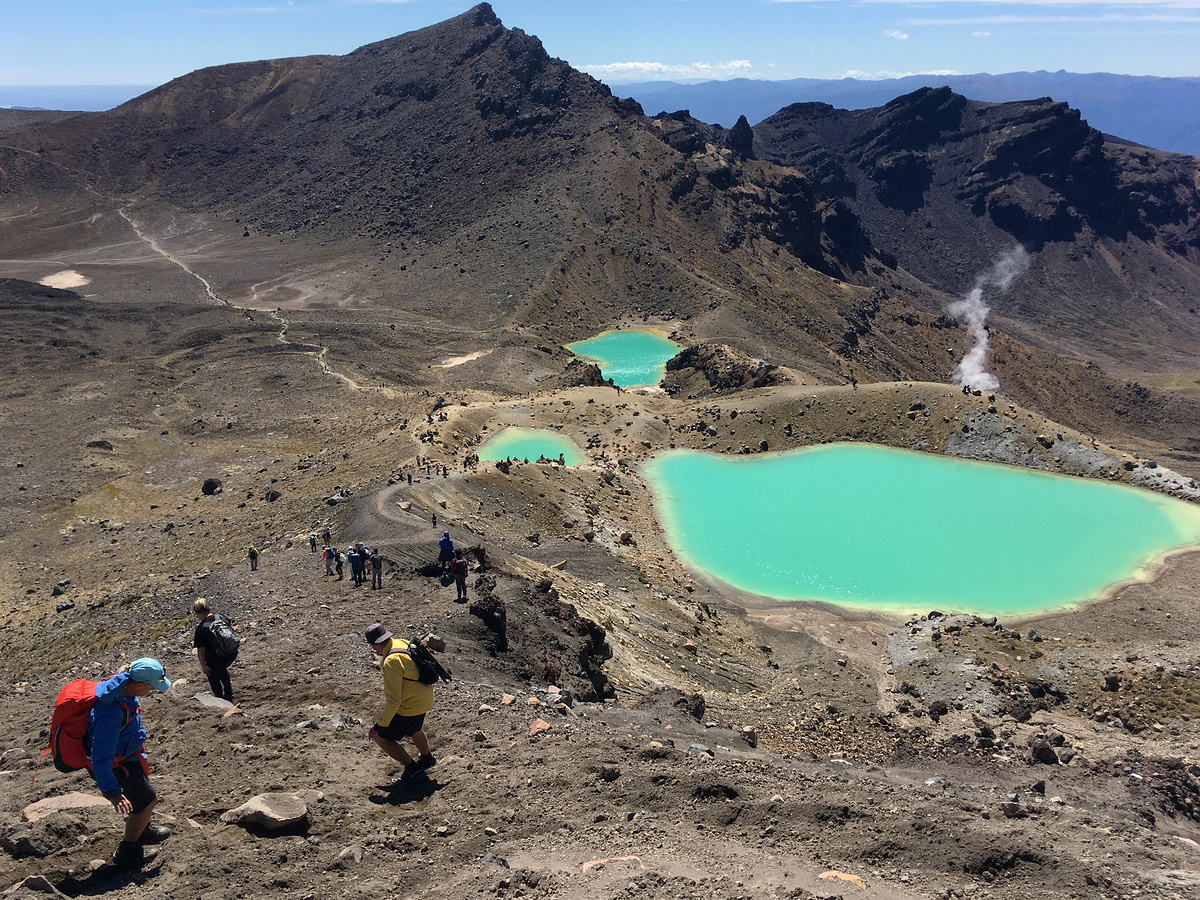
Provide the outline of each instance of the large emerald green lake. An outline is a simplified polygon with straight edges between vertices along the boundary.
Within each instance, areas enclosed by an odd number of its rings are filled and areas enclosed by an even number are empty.
[[[665,373],[665,364],[683,348],[666,338],[661,332],[650,330],[612,330],[583,341],[568,344],[567,349],[598,364],[604,377],[612,379],[614,386],[627,387],[658,385]]]
[[[507,427],[487,441],[480,449],[478,455],[483,461],[497,461],[507,459],[535,461],[541,457],[557,461],[561,453],[566,465],[577,466],[590,461],[585,453],[570,439],[555,431],[524,427]]]
[[[654,456],[642,469],[655,494],[656,512],[673,549],[687,565],[743,591],[785,601],[808,600],[902,614],[935,610],[1011,615],[1043,612],[1096,600],[1121,581],[1150,577],[1170,551],[1200,546],[1200,508],[1150,491],[1085,479],[863,444],[834,444],[794,451],[736,458],[682,449]]]

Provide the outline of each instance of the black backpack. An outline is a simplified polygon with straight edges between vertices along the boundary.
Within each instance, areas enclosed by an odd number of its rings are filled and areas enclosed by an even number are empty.
[[[218,657],[227,659],[236,656],[240,647],[240,638],[233,629],[228,620],[218,615],[211,624],[209,630],[211,638],[211,645],[213,653]]]
[[[436,683],[440,680],[448,681],[452,680],[450,671],[444,667],[420,641],[405,642],[401,640],[407,646],[392,650],[391,653],[400,653],[409,657],[418,669],[418,681],[423,684],[431,685]]]

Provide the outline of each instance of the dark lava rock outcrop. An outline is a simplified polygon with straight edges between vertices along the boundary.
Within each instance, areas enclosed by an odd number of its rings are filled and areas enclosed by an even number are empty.
[[[668,393],[700,397],[708,394],[785,383],[789,380],[779,368],[760,359],[754,359],[725,345],[701,344],[687,348],[668,361],[662,385]]]

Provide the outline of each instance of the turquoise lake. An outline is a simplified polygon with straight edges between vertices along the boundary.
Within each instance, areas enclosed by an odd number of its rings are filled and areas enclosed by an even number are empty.
[[[480,449],[478,455],[483,461],[500,461],[508,458],[535,461],[542,456],[556,461],[562,453],[566,465],[580,465],[589,462],[589,458],[573,441],[555,431],[523,427],[508,427],[487,441]]]
[[[1084,479],[862,444],[834,444],[802,450],[735,458],[689,450],[670,451],[654,456],[642,470],[653,488],[657,514],[671,546],[686,564],[736,588],[778,600],[812,600],[902,614],[935,610],[1007,615],[1048,611],[1100,598],[1114,584],[1151,575],[1169,551],[1200,545],[1200,508],[1149,491]]]
[[[682,350],[679,345],[667,339],[661,332],[649,330],[612,330],[583,341],[568,344],[567,349],[598,364],[604,377],[611,378],[614,384],[623,387],[658,385],[665,373],[665,363]]]

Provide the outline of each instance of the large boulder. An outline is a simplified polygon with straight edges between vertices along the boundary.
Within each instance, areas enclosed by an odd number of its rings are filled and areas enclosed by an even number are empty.
[[[242,827],[257,826],[268,831],[276,831],[306,827],[309,822],[309,811],[307,803],[300,793],[273,792],[257,795],[242,805],[226,812],[220,818],[222,822]]]
[[[99,807],[107,808],[111,805],[109,801],[98,795],[74,791],[65,794],[45,798],[27,806],[22,811],[22,817],[26,822],[34,823],[55,813],[65,811],[89,809]]]

